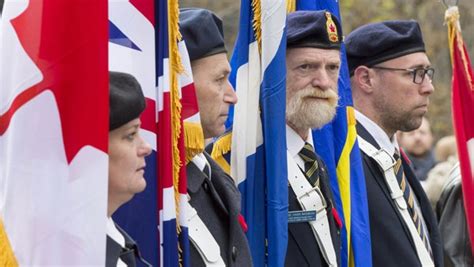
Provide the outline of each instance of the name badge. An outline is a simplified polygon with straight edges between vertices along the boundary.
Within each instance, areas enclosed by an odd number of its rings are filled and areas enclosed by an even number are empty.
[[[289,211],[288,214],[288,223],[298,223],[314,221],[316,220],[316,211],[314,210],[309,210],[307,211]]]

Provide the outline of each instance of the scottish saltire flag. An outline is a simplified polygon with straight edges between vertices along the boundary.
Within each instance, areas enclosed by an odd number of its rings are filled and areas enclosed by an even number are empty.
[[[233,177],[237,180],[238,186],[242,194],[242,213],[248,224],[247,236],[255,266],[283,266],[286,254],[287,242],[288,186],[286,162],[286,137],[285,126],[286,68],[285,64],[286,36],[285,28],[286,18],[286,10],[285,1],[281,0],[269,1],[241,0],[240,27],[231,62],[232,70],[230,79],[236,90],[239,100],[235,108],[232,138],[231,171]]]
[[[31,266],[103,266],[105,261],[108,164],[108,110],[107,27],[107,2],[92,0],[49,1],[45,0],[6,0],[3,11],[0,50],[0,215],[4,229],[0,229],[0,254],[4,255],[5,241],[12,257],[7,264]]]
[[[474,200],[472,197],[474,193],[474,124],[471,122],[474,115],[474,77],[469,56],[463,40],[459,19],[459,11],[457,6],[453,6],[448,9],[445,16],[448,27],[448,35],[452,67],[452,111],[454,127],[456,137],[462,180],[462,188],[464,201],[464,205],[471,243],[474,239]],[[474,246],[471,247],[474,253]]]
[[[365,181],[358,144],[356,139],[357,135],[355,127],[356,122],[354,111],[352,107],[352,98],[350,86],[350,81],[344,45],[341,46],[341,68],[339,80],[338,91],[340,97],[337,110],[337,114],[333,122],[318,130],[313,131],[314,142],[316,150],[326,163],[330,177],[331,188],[334,194],[336,208],[344,224],[341,234],[342,242],[341,260],[342,266],[371,266],[371,244]],[[338,17],[342,24],[337,0],[300,0],[293,3],[295,10],[319,10],[326,9]]]
[[[158,183],[156,155],[157,151],[157,128],[156,105],[157,101],[155,63],[155,25],[154,0],[131,1],[125,0],[109,0],[109,70],[129,73],[136,77],[142,88],[147,104],[146,110],[142,114],[141,119],[142,123],[140,133],[143,137],[152,147],[152,153],[146,159],[145,177],[147,184],[145,191],[135,195],[133,199],[122,206],[113,215],[114,221],[136,240],[139,245],[142,256],[154,266],[159,266],[159,254],[160,250],[158,228]]]

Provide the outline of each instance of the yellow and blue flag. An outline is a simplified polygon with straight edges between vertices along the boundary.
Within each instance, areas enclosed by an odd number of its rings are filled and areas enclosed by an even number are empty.
[[[368,267],[372,266],[370,230],[368,213],[367,194],[360,152],[357,142],[356,122],[353,108],[349,74],[344,43],[341,48],[341,67],[338,88],[339,100],[336,117],[332,122],[321,129],[313,131],[313,138],[316,150],[326,163],[330,177],[330,182],[334,197],[336,207],[344,226],[341,233],[342,244],[341,257],[342,266],[361,266]],[[295,10],[327,10],[335,15],[342,24],[337,0],[299,0],[292,5]]]

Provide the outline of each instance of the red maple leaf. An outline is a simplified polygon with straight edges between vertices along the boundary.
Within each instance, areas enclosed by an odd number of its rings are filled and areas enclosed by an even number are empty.
[[[332,24],[329,26],[330,31],[334,33],[336,30],[335,26]]]
[[[57,102],[60,117],[65,153],[69,164],[81,148],[87,145],[92,146],[107,153],[108,135],[108,34],[107,1],[85,0],[31,0],[26,10],[11,22],[25,51],[40,70],[44,77],[42,81],[27,89],[17,96],[4,114],[0,114],[0,136],[5,133],[16,111],[45,90],[51,90]]]

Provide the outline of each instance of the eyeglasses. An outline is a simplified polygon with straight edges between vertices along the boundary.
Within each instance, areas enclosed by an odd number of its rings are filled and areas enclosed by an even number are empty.
[[[413,83],[418,84],[422,84],[426,75],[427,75],[431,82],[433,79],[435,69],[430,67],[426,68],[409,68],[405,69],[401,68],[394,68],[378,66],[374,66],[370,68],[376,69],[392,71],[401,71],[410,72],[413,76]]]

